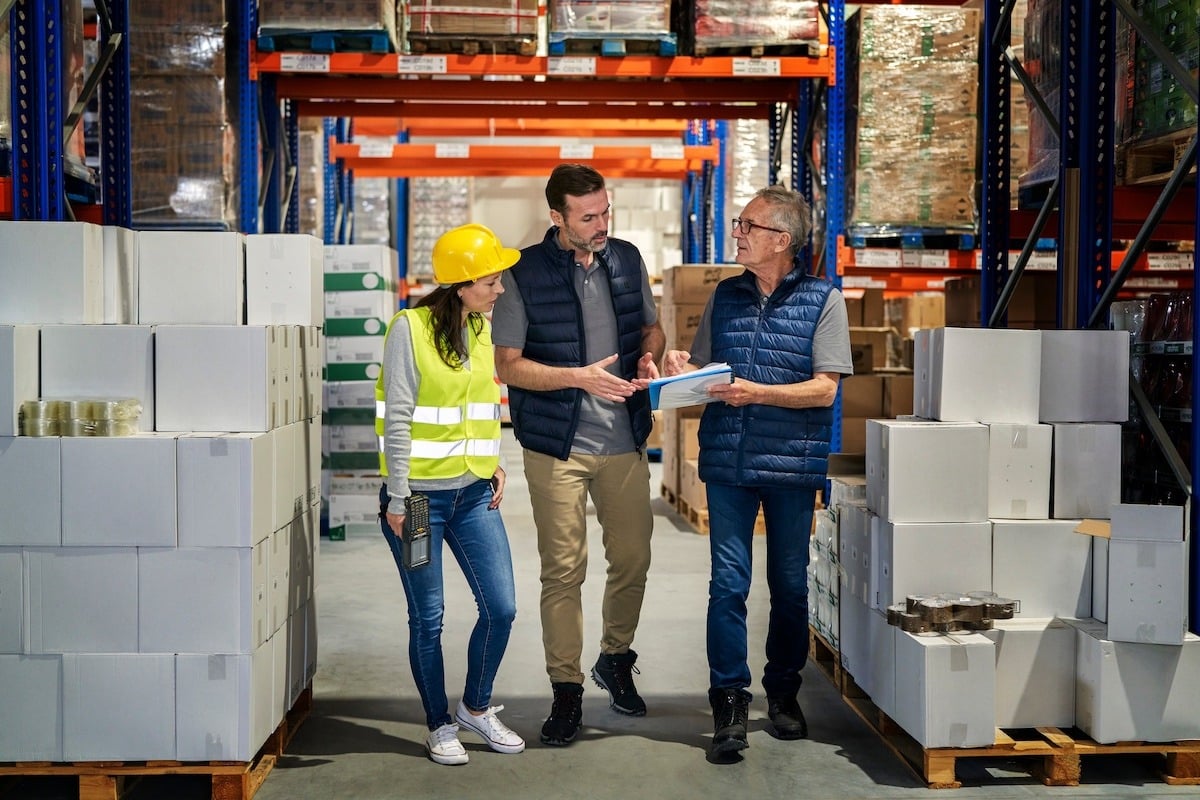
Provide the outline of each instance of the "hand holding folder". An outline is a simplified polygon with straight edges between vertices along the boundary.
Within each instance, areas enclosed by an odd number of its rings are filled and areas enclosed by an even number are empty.
[[[675,376],[660,378],[650,381],[648,388],[652,408],[656,410],[710,403],[715,399],[706,392],[708,387],[723,383],[733,383],[734,377],[731,367],[725,363],[712,363],[702,368]]]

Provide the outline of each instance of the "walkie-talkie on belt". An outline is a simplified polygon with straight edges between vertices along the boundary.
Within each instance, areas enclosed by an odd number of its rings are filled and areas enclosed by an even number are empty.
[[[414,493],[405,499],[406,513],[403,526],[402,547],[404,569],[414,570],[430,564],[430,517],[428,496]]]

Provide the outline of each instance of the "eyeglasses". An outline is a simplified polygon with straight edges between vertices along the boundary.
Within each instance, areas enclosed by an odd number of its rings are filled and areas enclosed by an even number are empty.
[[[739,218],[732,218],[732,230],[739,231],[744,235],[748,235],[752,229],[757,228],[778,233],[788,233],[788,231],[776,228],[761,225],[751,221]]]

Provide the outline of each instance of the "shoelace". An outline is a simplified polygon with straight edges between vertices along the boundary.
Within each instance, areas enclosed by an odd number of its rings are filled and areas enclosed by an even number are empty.
[[[566,692],[555,691],[552,703],[551,717],[558,718],[563,718],[569,716],[573,716],[576,709],[572,697],[573,696]]]
[[[504,710],[504,705],[497,706],[491,706],[481,715],[475,718],[489,727],[495,734],[504,734],[512,732],[497,716],[499,712]]]
[[[456,742],[459,729],[458,724],[448,724],[440,727],[431,733],[436,747]]]
[[[613,670],[614,682],[616,685],[617,694],[625,694],[633,689],[633,682],[632,675],[636,673],[640,675],[640,671],[635,664],[623,665],[615,664]]]
[[[748,718],[748,707],[738,702],[737,698],[732,696],[728,696],[723,699],[723,703],[727,706],[727,719],[721,727],[727,727],[733,725],[746,725]]]

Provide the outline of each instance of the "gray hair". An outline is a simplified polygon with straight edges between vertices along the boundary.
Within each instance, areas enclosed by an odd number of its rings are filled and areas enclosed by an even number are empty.
[[[780,185],[774,185],[756,192],[754,197],[763,199],[771,209],[771,226],[785,230],[791,234],[792,240],[791,246],[793,254],[806,245],[812,228],[811,208],[802,194]]]

